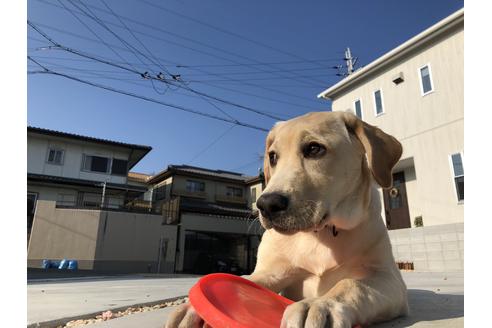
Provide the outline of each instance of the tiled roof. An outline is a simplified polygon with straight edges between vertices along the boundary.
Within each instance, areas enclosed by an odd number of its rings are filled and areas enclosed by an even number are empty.
[[[96,187],[102,187],[103,182],[90,180],[70,178],[49,175],[29,173],[28,172],[27,177],[28,182],[31,181],[69,185],[74,185]],[[110,183],[106,183],[106,188],[123,190],[142,191],[142,192],[147,191],[147,188],[143,187],[128,185],[124,184]]]
[[[253,176],[247,176],[240,173],[222,170],[215,170],[197,167],[186,165],[171,165],[171,167],[177,170],[182,171],[201,174],[208,175],[225,178],[230,179],[236,179],[241,181],[245,181],[255,177]]]
[[[219,179],[223,179],[231,181],[235,181],[245,183],[249,181],[254,180],[258,176],[250,176],[244,175],[240,173],[222,170],[217,170],[209,169],[187,165],[169,165],[166,169],[160,172],[147,181],[150,183],[154,183],[162,180],[173,174],[179,173],[195,175],[214,178]]]
[[[147,174],[134,172],[129,172],[128,175],[128,180],[130,180],[138,182],[146,183],[152,176]]]
[[[146,150],[150,151],[153,147],[143,145],[133,144],[116,141],[86,136],[70,133],[53,130],[43,128],[28,126],[26,131],[30,132],[42,134],[49,135],[64,137],[81,140],[105,144],[130,148]]]

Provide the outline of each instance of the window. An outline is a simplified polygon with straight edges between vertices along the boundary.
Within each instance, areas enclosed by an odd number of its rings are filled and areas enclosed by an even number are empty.
[[[128,161],[119,159],[113,159],[112,161],[111,174],[116,175],[121,175],[126,176],[127,172],[127,169]]]
[[[421,84],[421,90],[422,96],[432,92],[433,90],[432,80],[431,75],[431,71],[430,64],[428,64],[423,67],[419,69],[420,78]]]
[[[161,200],[166,198],[166,185],[161,185],[161,186],[154,188],[153,193],[153,197],[155,201]]]
[[[458,201],[463,201],[464,199],[464,169],[463,164],[462,157],[461,153],[456,153],[451,155],[451,158],[452,170],[457,197]]]
[[[83,158],[83,170],[87,171],[104,173],[108,173],[109,171],[109,163],[110,159],[105,157],[95,156],[85,155],[84,153]]]
[[[362,119],[362,109],[361,100],[359,99],[354,102],[355,115],[361,119]]]
[[[251,195],[252,203],[255,203],[257,198],[256,197],[256,188],[252,188],[251,191]]]
[[[62,149],[58,149],[50,148],[48,154],[47,163],[58,165],[62,165],[64,152]]]
[[[186,191],[191,192],[204,192],[205,190],[205,183],[203,182],[192,180],[187,180],[186,183]]]
[[[376,116],[377,116],[383,113],[384,112],[383,107],[383,103],[382,94],[381,90],[378,90],[374,92],[374,100]]]
[[[226,195],[230,197],[241,197],[243,196],[243,192],[242,188],[232,187],[228,186],[226,191]]]

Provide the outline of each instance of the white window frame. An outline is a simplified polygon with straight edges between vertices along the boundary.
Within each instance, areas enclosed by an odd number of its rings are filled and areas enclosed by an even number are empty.
[[[357,117],[356,106],[357,101],[359,101],[360,102],[361,116],[362,117],[358,118],[362,120],[364,116],[363,111],[363,104],[361,99],[359,98],[357,99],[355,99],[353,103],[354,113]]]
[[[375,89],[372,94],[374,109],[374,113],[376,117],[383,115],[385,112],[384,97],[382,88],[377,88],[379,89]],[[376,102],[375,93],[380,90],[381,98],[382,111],[381,113],[377,113],[377,106]]]
[[[458,191],[457,193],[455,178],[461,176],[455,176],[454,168],[452,160],[452,155],[459,154],[460,154],[462,162],[463,170],[463,178],[464,176],[465,165],[464,162],[464,151],[458,151],[452,153],[448,155],[448,160],[450,168],[452,187],[453,185],[453,190],[458,204],[462,204],[464,203],[464,199],[460,200],[458,196]]]
[[[433,79],[431,64],[429,63],[425,64],[418,68],[417,72],[420,86],[421,96],[423,97],[434,92],[435,90],[434,86]],[[428,67],[429,73],[430,82],[431,86],[431,90],[426,92],[424,92],[423,83],[422,79],[421,70],[426,67]]]
[[[64,165],[65,150],[63,148],[59,147],[48,147],[48,149],[46,157],[46,163],[52,165],[57,165],[61,166]],[[60,163],[50,162],[49,159],[49,155],[52,150],[56,152],[57,151],[61,151],[62,155],[61,156],[61,161]]]
[[[111,175],[112,161],[112,157],[109,157],[101,155],[87,153],[83,153],[82,156],[81,167],[81,171],[96,174]],[[108,163],[108,168],[106,172],[102,172],[89,170],[85,169],[84,166],[85,158],[86,156],[90,156],[103,157],[107,158],[109,160]]]

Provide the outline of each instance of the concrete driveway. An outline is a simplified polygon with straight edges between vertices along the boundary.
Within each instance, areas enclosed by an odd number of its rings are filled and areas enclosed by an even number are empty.
[[[187,294],[190,287],[197,281],[198,277],[186,276],[178,277],[174,275],[167,277],[147,275],[131,275],[133,276],[92,278],[56,279],[46,281],[34,280],[28,281],[27,288],[28,297],[27,308],[28,325],[46,322],[52,322],[47,326],[55,326],[70,319],[90,314],[99,314],[103,311],[125,308],[137,304],[144,304],[171,299]]]
[[[68,318],[90,313],[98,313],[110,309],[173,298],[187,294],[188,290],[196,281],[197,277],[165,278],[153,278],[146,276],[134,276],[130,277],[95,279],[87,279],[58,282],[28,283],[28,317],[29,323],[43,322],[63,318]],[[463,273],[436,273],[404,272],[403,275],[409,289],[409,298],[411,310],[410,316],[374,326],[383,328],[408,327],[442,327],[451,328],[464,327],[464,300]],[[130,315],[90,325],[95,328],[128,328],[132,327],[161,328],[172,308],[166,308],[152,311]]]

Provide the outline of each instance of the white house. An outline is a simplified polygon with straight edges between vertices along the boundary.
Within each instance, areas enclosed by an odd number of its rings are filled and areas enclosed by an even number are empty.
[[[388,228],[396,260],[422,271],[463,271],[464,244],[464,127],[464,9],[449,16],[320,93],[318,97],[331,99],[333,111],[351,111],[368,123],[379,127],[399,140],[403,146],[403,155],[393,172],[394,185],[390,189],[379,191],[383,205],[382,214]]]

